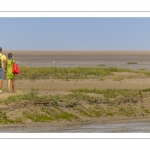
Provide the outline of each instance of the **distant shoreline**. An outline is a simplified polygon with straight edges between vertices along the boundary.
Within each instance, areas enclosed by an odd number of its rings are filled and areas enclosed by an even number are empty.
[[[82,54],[89,55],[93,54],[98,55],[96,54],[103,55],[147,55],[145,56],[149,55],[150,57],[150,50],[3,50],[3,54],[8,54],[6,53],[11,52],[18,55],[19,54],[31,54],[31,55],[36,52],[38,52],[38,54],[42,54],[42,55],[46,54],[63,55],[74,55],[79,54],[84,55]]]
[[[106,51],[102,50],[98,51],[93,50],[89,51],[66,51],[68,50],[64,51],[63,50],[59,51],[53,51],[55,50],[47,51],[42,50],[40,51],[32,51],[28,50],[24,51],[23,50],[19,51],[14,50],[12,51],[5,51],[2,53],[6,55],[10,52],[14,53],[13,54],[13,60],[14,58],[18,62],[20,66],[41,67],[115,67],[133,69],[146,69],[150,70],[150,51],[127,51],[123,50],[117,51],[114,50],[110,51],[111,50]],[[129,62],[132,62],[132,64],[129,65]],[[134,61],[134,66],[133,64]]]

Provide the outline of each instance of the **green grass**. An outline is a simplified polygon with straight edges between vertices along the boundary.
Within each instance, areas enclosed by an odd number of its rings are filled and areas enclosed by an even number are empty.
[[[61,79],[67,81],[68,81],[71,79],[77,79],[75,80],[84,79],[98,79],[103,80],[102,77],[109,76],[114,74],[114,72],[129,72],[133,73],[144,74],[150,76],[150,71],[148,71],[144,69],[135,70],[131,70],[126,68],[110,67],[104,67],[100,68],[99,66],[97,67],[74,67],[70,68],[52,67],[20,67],[20,72],[22,72],[18,75],[16,75],[16,79],[28,79],[32,81],[34,81],[40,79]],[[137,62],[129,62],[126,64],[137,64]],[[103,64],[99,64],[102,66],[103,66]],[[120,78],[119,80],[121,80]]]
[[[140,91],[145,92],[150,92],[150,88],[146,88],[148,89],[143,89]]]
[[[42,114],[34,113],[24,112],[23,115],[27,118],[34,122],[41,122],[52,121],[53,120],[50,116]]]
[[[75,115],[67,112],[56,107],[50,110],[45,108],[40,109],[42,110],[40,111],[45,113],[30,112],[26,112],[28,111],[23,112],[24,117],[28,118],[29,119],[34,122],[44,122],[56,120],[74,120],[78,119],[78,116]]]
[[[0,111],[0,123],[24,123],[24,119],[27,118],[34,122],[40,122],[57,121],[66,120],[70,121],[73,120],[77,120],[81,117],[110,117],[117,115],[129,117],[134,117],[139,115],[149,116],[150,112],[144,103],[136,103],[137,101],[141,101],[145,98],[142,95],[140,100],[138,96],[139,96],[146,92],[150,92],[150,88],[146,89],[138,90],[125,89],[123,90],[113,89],[78,89],[72,90],[73,94],[63,95],[38,95],[38,90],[32,89],[29,93],[21,95],[14,95],[2,100],[1,103],[8,105],[8,110],[14,108],[11,106],[17,106],[17,103],[21,101],[22,105],[24,100],[26,100],[25,103],[30,104],[25,106],[24,108],[27,106],[27,109],[22,111],[22,116],[17,116],[13,119],[10,119],[5,111]],[[87,93],[92,93],[99,94],[94,96]],[[43,103],[48,103],[48,105],[40,105]],[[15,110],[19,107],[14,107]],[[119,104],[118,101],[122,101]],[[10,103],[15,102],[12,104]]]
[[[82,116],[90,117],[94,116],[87,110],[84,110],[80,108],[75,108],[74,110],[78,111]]]
[[[133,108],[128,106],[126,110],[125,108],[125,115],[129,117],[134,116],[136,116],[136,112]]]
[[[5,104],[9,104],[13,102],[15,102],[21,100],[28,100],[33,101],[38,103],[39,102],[51,102],[51,105],[54,106],[58,106],[58,102],[56,102],[60,100],[60,96],[58,95],[46,95],[38,96],[38,91],[32,90],[30,90],[32,91],[26,94],[14,95],[12,95],[10,96],[5,99],[1,100],[1,104],[3,101]]]
[[[104,64],[100,64],[97,66],[107,66]]]
[[[64,68],[46,67],[37,67],[39,68],[33,67],[20,67],[20,74],[15,77],[18,79],[29,79],[35,81],[37,79],[47,79],[51,78],[56,79],[61,79],[65,80],[72,79],[87,79],[92,76],[94,76],[94,78],[98,78],[104,76],[112,75],[114,71],[115,72],[133,72],[132,70],[124,68],[110,67],[106,68],[92,67],[88,67]]]
[[[40,79],[60,79],[64,80],[69,81],[69,79],[90,79],[94,78],[95,79],[99,79],[103,77],[113,75],[115,71],[116,72],[129,72],[133,73],[144,74],[150,76],[150,71],[148,71],[144,69],[135,70],[131,70],[126,68],[110,67],[103,67],[101,68],[100,66],[104,66],[104,64],[100,64],[100,65],[96,67],[73,67],[69,68],[53,67],[20,67],[20,72],[22,72],[18,75],[16,75],[16,79],[28,79],[32,81],[34,81]],[[129,62],[126,64],[137,64],[137,62]]]
[[[127,64],[139,64],[136,62],[127,62]]]
[[[141,110],[145,112],[146,114],[150,114],[150,112],[146,107],[142,106],[141,105]]]
[[[141,95],[141,90],[130,90],[124,89],[126,90],[111,89],[75,89],[71,91],[77,94],[78,93],[92,93],[99,94],[103,94],[105,98],[115,98],[120,95],[126,97],[134,97],[138,95]]]
[[[136,110],[135,110],[131,107],[127,106],[129,107],[125,107],[121,106],[121,108],[120,106],[117,114],[127,116],[129,117],[137,115],[136,114]]]
[[[15,123],[19,123],[23,124],[23,120],[22,117],[16,117],[13,122]]]
[[[102,115],[101,111],[96,109],[92,109],[91,111],[90,109],[90,113],[97,117],[103,116]]]
[[[16,76],[19,79],[29,79],[33,80],[38,79],[49,79],[51,77],[58,79],[66,79],[70,78],[73,79],[77,79],[88,78],[87,76],[91,75],[98,76],[103,76],[110,75],[111,73],[109,69],[104,69],[106,70],[99,68],[84,68],[80,67],[76,68],[63,68],[45,67],[34,68],[28,67],[20,67],[20,72],[22,73]]]
[[[120,77],[121,78],[115,78],[114,81],[122,81],[124,79]]]
[[[14,121],[8,118],[8,115],[7,117],[6,112],[2,111],[0,111],[0,123],[6,124],[9,123],[14,123]]]
[[[56,114],[55,113],[54,118],[58,120],[63,119],[69,120],[78,119],[78,116],[75,115],[64,111],[60,109],[59,108],[59,113]]]
[[[8,104],[14,102],[18,100],[36,100],[41,99],[37,96],[37,92],[32,90],[30,93],[21,95],[14,95],[10,96],[7,98],[3,100],[5,104]]]

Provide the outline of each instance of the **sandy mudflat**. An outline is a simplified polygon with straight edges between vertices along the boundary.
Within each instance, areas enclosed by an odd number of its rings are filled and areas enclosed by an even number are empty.
[[[149,70],[150,68],[150,51],[85,51],[53,51],[12,51],[14,55],[14,59],[18,61],[20,66],[34,66],[38,67],[43,66],[65,67],[84,66],[88,67],[93,66],[91,67],[96,67],[101,64],[105,64],[104,68],[105,67],[113,66],[115,67],[135,69],[139,69],[143,68]],[[51,79],[41,80],[43,79],[33,81],[29,80],[16,80],[16,93],[7,93],[6,91],[0,94],[0,98],[6,98],[12,95],[23,94],[31,91],[31,89],[39,89],[39,94],[66,95],[70,94],[72,89],[86,88],[95,89],[143,89],[150,88],[150,80],[149,76],[141,74],[132,73],[126,72],[119,73],[115,73],[111,76],[104,77],[103,80],[97,79],[91,79],[75,80],[71,79],[67,80],[55,79]],[[12,131],[22,130],[22,128],[32,128],[36,127],[36,128],[44,126],[58,127],[59,129],[55,130],[55,129],[51,132],[58,132],[60,130],[69,126],[76,126],[90,123],[94,122],[105,123],[129,122],[133,122],[133,117],[126,118],[118,116],[115,116],[107,118],[101,118],[87,119],[83,118],[83,120],[78,122],[74,121],[70,122],[66,122],[62,121],[63,122],[39,123],[32,123],[27,121],[25,124],[5,125],[0,125],[0,130],[5,132],[8,128]],[[149,116],[147,117],[139,117],[135,118],[134,122],[149,121]],[[7,81],[4,79],[3,88],[7,89]],[[127,62],[138,62],[134,65],[128,65]],[[145,103],[150,110],[150,105],[146,100]],[[17,106],[11,108],[11,110],[15,108],[19,110]],[[11,51],[6,51],[3,53],[6,54]],[[145,99],[143,97],[143,101],[148,98],[148,94]],[[0,106],[1,110],[5,106]]]
[[[9,50],[3,52],[6,56],[9,52],[12,52],[14,56],[14,59],[19,62],[19,65],[24,66],[33,66],[40,67],[38,66],[57,67],[79,67],[83,66],[90,67],[96,67],[99,65],[105,65],[105,67],[111,67],[109,66],[117,67],[135,69],[142,69],[140,68],[150,69],[150,51],[93,51],[44,51],[7,51]],[[137,64],[135,65],[130,65],[126,64],[129,62],[137,62]]]

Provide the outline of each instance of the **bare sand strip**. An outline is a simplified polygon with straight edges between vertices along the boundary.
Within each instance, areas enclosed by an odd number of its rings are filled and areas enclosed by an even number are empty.
[[[99,89],[109,89],[113,88],[118,89],[143,89],[150,88],[150,78],[139,78],[137,79],[125,79],[118,81],[114,81],[114,79],[110,79],[102,81],[95,79],[74,80],[70,80],[66,81],[57,79],[37,80],[33,81],[27,80],[17,80],[16,83],[16,87],[17,89],[26,90],[36,89],[43,90],[48,90],[65,91],[69,91],[73,89],[83,88],[87,88],[94,89],[92,88]],[[4,88],[6,88],[6,85],[4,85]]]

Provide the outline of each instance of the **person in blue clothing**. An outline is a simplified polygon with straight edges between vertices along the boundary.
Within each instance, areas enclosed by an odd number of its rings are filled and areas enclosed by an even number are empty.
[[[0,92],[2,92],[2,87],[5,71],[6,73],[6,57],[3,53],[2,55],[2,49],[0,46]]]

